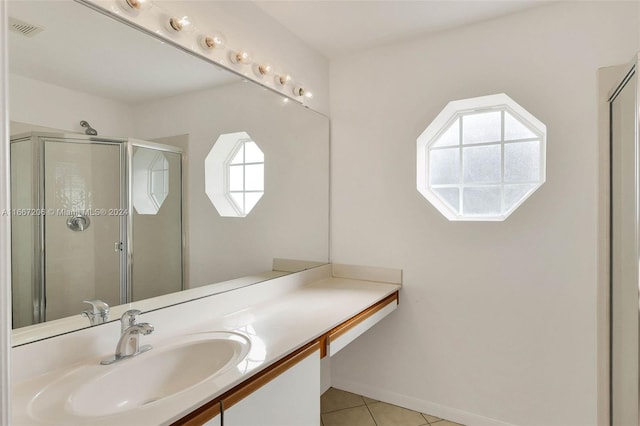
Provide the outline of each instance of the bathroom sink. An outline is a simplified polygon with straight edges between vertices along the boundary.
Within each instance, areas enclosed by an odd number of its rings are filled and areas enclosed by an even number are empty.
[[[31,401],[30,412],[35,417],[44,418],[49,417],[48,411],[54,406],[64,406],[64,416],[81,417],[91,417],[110,416],[143,407],[147,407],[161,400],[178,394],[237,366],[246,356],[250,348],[250,341],[243,335],[230,332],[208,332],[182,336],[165,345],[158,345],[146,353],[105,366],[94,363],[76,369],[48,386]]]

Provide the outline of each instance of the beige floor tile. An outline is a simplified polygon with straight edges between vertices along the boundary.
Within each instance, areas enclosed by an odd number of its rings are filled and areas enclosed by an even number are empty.
[[[419,426],[425,424],[425,419],[422,414],[417,412],[396,406],[382,402],[379,402],[368,405],[377,425],[378,426]]]
[[[376,426],[376,424],[371,416],[369,411],[365,405],[363,405],[358,407],[345,409],[328,413],[322,414],[322,421],[324,426]]]
[[[370,404],[375,403],[380,401],[369,398],[365,396],[362,396],[363,399],[366,404]]]
[[[442,419],[439,418],[434,416],[428,415],[430,414],[423,413],[423,415],[425,418],[429,423],[433,423],[441,421]]]
[[[450,421],[446,420],[441,420],[434,424],[437,426],[464,426],[464,425]]]
[[[351,408],[364,405],[365,403],[361,396],[348,392],[333,388],[329,388],[321,397],[321,413],[327,413],[347,408]]]

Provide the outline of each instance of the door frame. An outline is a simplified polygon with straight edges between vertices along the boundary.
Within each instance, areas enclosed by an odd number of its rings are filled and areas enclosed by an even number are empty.
[[[640,54],[636,54],[628,64],[614,68],[618,71],[617,78],[608,93],[606,99],[606,121],[607,125],[606,144],[608,151],[608,157],[606,163],[608,168],[606,189],[608,205],[606,216],[603,220],[607,222],[606,249],[608,257],[604,262],[601,258],[600,267],[605,261],[608,293],[607,295],[608,351],[606,358],[606,367],[608,375],[607,391],[608,397],[606,403],[607,413],[606,420],[607,424],[613,425],[614,413],[614,368],[613,364],[614,338],[614,328],[613,249],[613,178],[613,144],[612,111],[613,103],[632,78],[636,76],[635,97],[635,130],[634,153],[635,157],[634,170],[635,181],[634,186],[635,222],[636,244],[640,243],[640,117],[638,116],[640,99]],[[636,379],[639,399],[637,406],[638,411],[637,418],[640,419],[640,370]],[[638,324],[638,330],[640,330],[640,306],[638,306],[637,318]],[[640,361],[640,337],[638,343],[639,363]],[[636,294],[636,300],[640,301],[640,290]],[[602,421],[603,417],[599,411],[598,421]],[[599,408],[605,406],[604,402],[599,401]],[[603,119],[601,110],[600,124]],[[598,367],[602,367],[601,362]]]

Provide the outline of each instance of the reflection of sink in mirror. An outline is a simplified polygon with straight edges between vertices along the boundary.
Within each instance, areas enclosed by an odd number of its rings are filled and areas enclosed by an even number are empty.
[[[201,383],[208,379],[224,373],[241,363],[249,352],[251,344],[248,338],[238,333],[226,332],[207,332],[187,335],[180,337],[164,346],[156,345],[151,351],[130,359],[107,366],[101,365],[97,362],[80,367],[50,384],[31,401],[29,411],[36,420],[66,422],[72,419],[115,415],[162,401]]]

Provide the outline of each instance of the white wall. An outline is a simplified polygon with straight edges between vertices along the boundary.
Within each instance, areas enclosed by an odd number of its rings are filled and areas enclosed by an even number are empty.
[[[342,263],[382,265],[404,269],[404,284],[399,311],[331,360],[333,385],[468,424],[588,425],[597,423],[596,295],[597,289],[598,205],[597,68],[627,62],[639,46],[637,3],[563,2],[429,37],[351,55],[331,63],[332,169],[332,261]],[[449,100],[505,92],[548,126],[547,182],[506,221],[495,223],[449,222],[415,190],[416,138]]]
[[[82,120],[86,120],[97,130],[100,136],[116,136],[125,137],[131,134],[132,128],[131,116],[132,112],[131,107],[123,103],[36,80],[10,73],[9,77],[10,93],[10,115],[12,121],[31,124],[43,127],[57,128],[79,133],[84,133],[84,129],[78,124]]]

